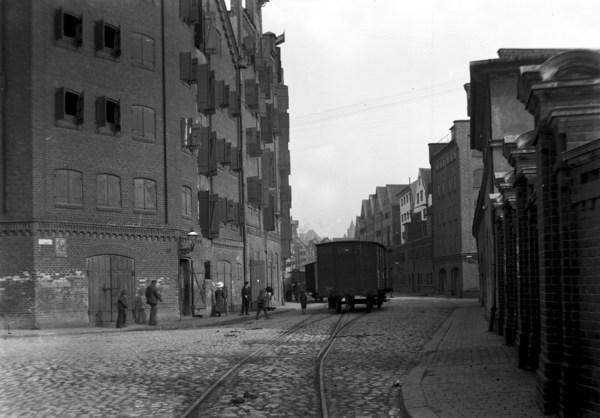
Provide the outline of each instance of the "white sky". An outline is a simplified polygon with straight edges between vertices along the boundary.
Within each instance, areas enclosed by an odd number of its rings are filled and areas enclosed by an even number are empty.
[[[467,102],[463,85],[469,82],[469,62],[497,57],[499,48],[600,48],[600,1],[528,0],[271,0],[263,9],[263,30],[279,35],[285,31],[285,43],[281,45],[285,82],[289,86],[291,129],[290,136],[292,201],[292,217],[300,222],[299,232],[314,229],[320,237],[342,237],[361,209],[361,201],[374,193],[377,186],[406,183],[416,178],[419,167],[429,167],[427,144],[444,138],[455,120],[466,119]]]

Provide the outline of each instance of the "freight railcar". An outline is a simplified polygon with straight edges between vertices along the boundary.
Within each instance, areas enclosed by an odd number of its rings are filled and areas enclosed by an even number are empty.
[[[327,296],[330,307],[334,307],[339,314],[343,310],[352,310],[356,304],[365,304],[368,312],[376,305],[379,309],[386,298],[386,294],[392,291],[389,275],[389,263],[388,252],[385,246],[379,243],[370,241],[343,240],[317,244],[317,263],[316,267],[318,279],[317,291],[319,295]]]
[[[307,294],[312,296],[315,300],[323,302],[323,295],[318,293],[318,277],[317,262],[313,262],[305,265],[306,283],[306,290]]]

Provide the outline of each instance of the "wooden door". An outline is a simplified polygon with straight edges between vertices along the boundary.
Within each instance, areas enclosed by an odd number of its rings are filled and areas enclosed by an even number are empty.
[[[192,276],[192,316],[198,315],[197,314],[201,316],[198,311],[201,309],[206,309],[205,290],[202,285],[202,275],[198,276],[193,269],[191,270]]]
[[[89,318],[90,322],[100,325],[104,325],[111,322],[116,322],[118,313],[117,303],[123,289],[127,291],[127,303],[130,311],[133,309],[133,303],[135,294],[134,279],[134,260],[129,258],[112,255],[102,255],[93,257],[87,258],[88,274],[88,290]]]
[[[111,299],[112,293],[104,289],[110,288],[110,256],[95,256],[87,259],[88,279],[88,290],[89,322],[97,325],[101,325],[112,321]]]

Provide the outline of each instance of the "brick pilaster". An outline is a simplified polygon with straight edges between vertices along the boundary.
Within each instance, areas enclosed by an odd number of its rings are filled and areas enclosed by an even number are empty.
[[[496,258],[497,262],[496,269],[496,288],[497,298],[496,303],[497,307],[496,316],[496,323],[495,325],[498,335],[504,335],[504,330],[506,319],[506,286],[505,275],[504,254],[504,231],[503,220],[502,218],[498,218],[495,223],[496,249]]]
[[[537,166],[538,177],[536,184],[536,191],[539,200],[538,209],[538,229],[540,280],[540,325],[541,346],[539,366],[537,374],[537,401],[544,413],[557,413],[559,406],[560,384],[562,364],[561,286],[559,282],[560,272],[559,230],[558,225],[557,186],[553,171],[556,158],[556,151],[552,136],[547,133],[540,133],[536,146]]]
[[[516,283],[517,279],[516,274],[517,253],[516,252],[516,235],[515,212],[510,202],[505,202],[503,207],[504,223],[504,252],[505,286],[505,316],[504,335],[506,345],[512,346],[514,343],[517,324],[516,319],[517,314]]]

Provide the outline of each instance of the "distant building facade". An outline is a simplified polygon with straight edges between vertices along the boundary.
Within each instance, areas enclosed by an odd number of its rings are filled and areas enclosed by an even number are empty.
[[[480,186],[481,174],[483,165],[481,153],[470,150],[469,140],[470,120],[455,121],[451,129],[450,142],[429,144],[432,175],[433,204],[432,209],[434,268],[434,281],[436,288],[436,293],[460,297],[479,297],[479,285],[478,266],[476,262],[476,243],[471,231],[473,215]]]

